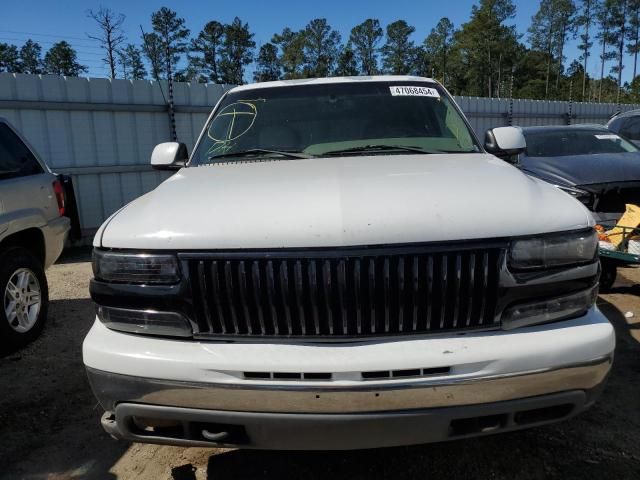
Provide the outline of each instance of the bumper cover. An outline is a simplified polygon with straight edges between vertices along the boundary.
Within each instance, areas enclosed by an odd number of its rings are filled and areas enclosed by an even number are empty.
[[[345,450],[388,447],[436,442],[522,429],[545,424],[569,418],[585,410],[597,399],[601,389],[589,391],[572,391],[511,401],[465,406],[359,414],[299,414],[219,411],[127,403],[118,404],[114,412],[106,412],[102,419],[103,428],[115,438],[148,443],[189,446],[245,448],[281,450]],[[162,425],[154,428],[144,427],[149,424]]]
[[[585,410],[596,400],[610,368],[612,357],[603,357],[589,362],[542,371],[457,382],[426,382],[374,387],[329,389],[297,386],[239,388],[226,385],[184,383],[132,377],[88,369],[89,378],[95,393],[107,411],[102,422],[105,430],[115,437],[150,443],[199,446],[223,446],[277,449],[356,449],[425,443],[518,429],[565,419]]]

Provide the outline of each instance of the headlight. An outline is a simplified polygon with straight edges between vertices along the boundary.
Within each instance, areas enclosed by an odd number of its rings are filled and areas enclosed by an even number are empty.
[[[97,306],[97,315],[100,321],[108,328],[115,330],[132,333],[168,336],[190,337],[193,334],[192,329],[187,319],[178,313],[172,312],[160,312],[152,310],[139,310],[109,307],[103,306]]]
[[[597,233],[592,229],[575,232],[567,232],[514,241],[511,246],[510,255],[510,267],[517,269],[549,268],[590,262],[596,259],[598,240]]]
[[[177,259],[174,255],[162,254],[141,254],[112,252],[93,249],[93,271],[96,279],[111,282],[139,284],[170,284],[177,283],[180,279],[180,273]]]
[[[582,315],[588,311],[595,302],[598,292],[598,287],[597,285],[586,290],[550,299],[541,300],[517,304],[506,309],[502,316],[502,328],[506,330],[527,326],[551,322],[577,317]]]

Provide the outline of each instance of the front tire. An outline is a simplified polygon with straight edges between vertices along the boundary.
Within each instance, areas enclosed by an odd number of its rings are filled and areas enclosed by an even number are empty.
[[[0,351],[11,351],[21,347],[32,341],[41,333],[47,316],[48,304],[48,285],[42,265],[38,260],[29,250],[19,247],[13,247],[0,254]]]

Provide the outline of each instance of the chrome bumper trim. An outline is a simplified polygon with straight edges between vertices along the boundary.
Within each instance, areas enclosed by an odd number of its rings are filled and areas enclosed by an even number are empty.
[[[113,410],[118,403],[129,402],[189,408],[244,412],[303,413],[355,413],[405,410],[470,405],[519,399],[572,390],[590,390],[603,383],[611,367],[613,356],[605,356],[586,362],[540,370],[459,380],[429,380],[348,387],[341,386],[335,387],[291,383],[285,384],[213,384],[193,383],[127,376],[87,368],[90,381],[95,394],[105,410]]]

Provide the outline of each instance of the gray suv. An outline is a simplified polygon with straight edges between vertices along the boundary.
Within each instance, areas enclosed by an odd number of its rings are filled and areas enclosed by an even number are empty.
[[[61,253],[70,228],[70,219],[65,215],[66,201],[64,179],[54,174],[20,135],[6,120],[0,118],[0,297],[2,304],[0,311],[0,350],[14,349],[34,339],[41,331],[47,315],[48,299],[48,287],[44,270],[55,262]]]

